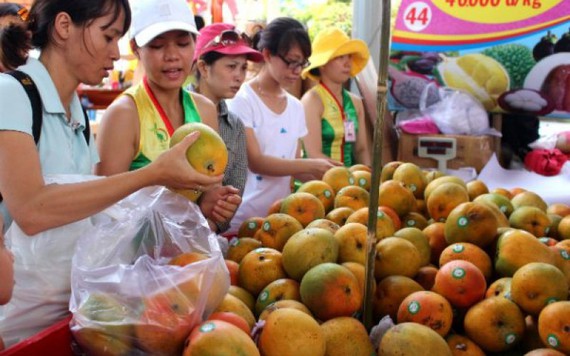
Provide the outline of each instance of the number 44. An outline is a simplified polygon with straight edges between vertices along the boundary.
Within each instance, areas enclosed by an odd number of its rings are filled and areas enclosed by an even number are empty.
[[[412,25],[416,25],[416,21],[422,23],[420,24],[424,26],[428,23],[429,19],[429,9],[426,7],[419,9],[415,7],[412,7],[405,17],[405,20]],[[447,0],[450,1],[454,1],[452,0]]]

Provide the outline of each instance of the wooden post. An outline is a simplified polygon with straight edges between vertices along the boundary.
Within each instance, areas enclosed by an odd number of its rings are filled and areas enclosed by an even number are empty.
[[[372,173],[369,209],[368,227],[367,248],[365,276],[365,287],[363,305],[363,323],[369,331],[372,327],[372,309],[374,277],[375,248],[377,239],[376,236],[376,229],[380,176],[382,168],[384,119],[387,109],[387,78],[390,44],[390,26],[391,4],[391,0],[382,0],[382,10],[380,40],[380,52],[378,78],[377,93],[377,115],[374,129]]]

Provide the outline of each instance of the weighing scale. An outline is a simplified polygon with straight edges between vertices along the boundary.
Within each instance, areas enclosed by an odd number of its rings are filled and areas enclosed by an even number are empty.
[[[455,138],[443,137],[418,137],[418,147],[417,151],[419,157],[431,158],[438,162],[438,170],[442,172],[447,172],[447,161],[456,157],[457,150],[456,147],[457,143]]]

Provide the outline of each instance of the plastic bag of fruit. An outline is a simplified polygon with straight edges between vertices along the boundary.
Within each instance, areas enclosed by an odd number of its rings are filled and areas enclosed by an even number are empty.
[[[203,320],[216,308],[229,288],[229,277],[216,235],[212,233],[197,206],[188,202],[185,198],[164,188],[150,187],[133,194],[107,210],[107,214],[94,222],[94,228],[80,238],[72,264],[72,295],[69,306],[73,314],[71,329],[75,339],[85,355],[180,355],[186,338],[194,326]]]
[[[420,100],[420,111],[425,115],[431,118],[442,133],[452,135],[496,135],[500,136],[500,133],[490,127],[488,114],[482,104],[467,92],[456,90],[449,88],[439,88],[439,101],[430,105],[427,104],[427,94],[428,90],[423,90]],[[428,86],[434,85],[430,83]]]

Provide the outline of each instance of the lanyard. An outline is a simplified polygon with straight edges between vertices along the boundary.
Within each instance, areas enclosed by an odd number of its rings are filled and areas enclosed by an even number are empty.
[[[344,111],[343,107],[329,88],[321,81],[320,83],[322,86],[328,93],[333,99],[336,104],[341,115],[342,122],[343,132],[341,140],[340,152],[341,158],[343,165],[345,162],[344,152],[345,138],[345,129],[346,115]]]
[[[346,115],[343,107],[336,97],[328,87],[322,82],[320,83],[323,87],[329,94],[332,97],[338,108],[340,113],[341,113],[341,117],[343,122],[346,121]]]
[[[162,120],[165,125],[169,135],[170,138],[174,132],[174,129],[169,119],[164,110],[156,98],[152,90],[148,84],[147,76],[143,76],[143,84],[146,91],[148,95],[158,112]]]

